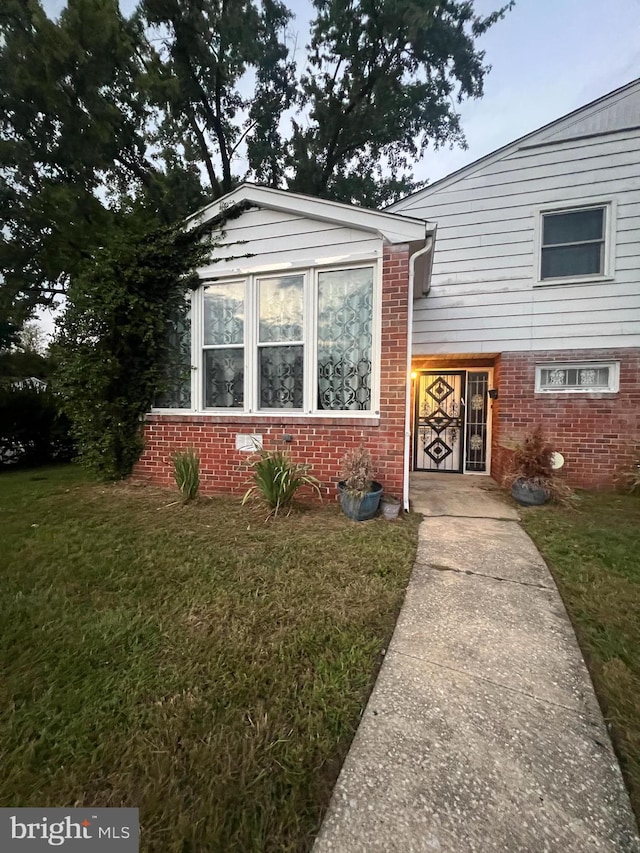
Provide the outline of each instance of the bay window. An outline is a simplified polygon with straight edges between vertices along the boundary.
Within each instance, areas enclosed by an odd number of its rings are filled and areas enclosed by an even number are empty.
[[[283,274],[253,274],[231,280],[207,281],[192,295],[191,322],[191,395],[182,395],[182,401],[192,399],[192,404],[175,405],[166,399],[159,405],[163,408],[188,408],[192,411],[301,414],[372,413],[376,407],[379,297],[376,265],[369,264],[348,268],[307,269]]]

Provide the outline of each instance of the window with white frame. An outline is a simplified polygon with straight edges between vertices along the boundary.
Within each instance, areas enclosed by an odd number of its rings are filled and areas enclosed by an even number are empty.
[[[168,342],[167,363],[164,373],[164,383],[155,400],[154,408],[190,409],[192,397],[191,392],[192,357],[191,346],[191,300],[189,296],[183,313],[175,317],[168,330]]]
[[[606,204],[575,209],[544,212],[541,215],[541,242],[540,281],[585,277],[602,276],[606,274],[606,246],[609,209]]]
[[[599,363],[586,362],[582,363],[549,364],[536,366],[536,392],[547,393],[571,392],[584,393],[609,392],[617,392],[619,387],[619,362]]]
[[[369,264],[351,268],[311,269],[285,274],[258,274],[236,279],[207,282],[193,294],[191,316],[195,318],[192,330],[195,365],[193,384],[194,409],[237,412],[366,413],[374,410],[378,369],[376,365],[376,265]],[[191,399],[185,394],[182,401]]]

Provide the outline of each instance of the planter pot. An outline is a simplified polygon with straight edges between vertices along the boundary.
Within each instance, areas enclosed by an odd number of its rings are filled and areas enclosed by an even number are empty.
[[[341,506],[346,516],[356,521],[364,521],[372,518],[377,512],[383,490],[381,485],[374,481],[370,492],[364,495],[364,497],[357,496],[345,490],[344,482],[338,483],[338,487]]]
[[[526,480],[518,480],[512,484],[511,492],[512,496],[519,504],[526,506],[538,506],[543,504],[547,501],[549,496],[547,491],[542,487],[534,484]]]
[[[382,496],[380,503],[380,509],[383,517],[388,520],[393,520],[398,518],[401,506],[400,500],[391,496]]]

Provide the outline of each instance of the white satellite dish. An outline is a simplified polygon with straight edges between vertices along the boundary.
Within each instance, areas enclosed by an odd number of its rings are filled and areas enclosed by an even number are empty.
[[[551,466],[554,470],[558,470],[562,468],[565,462],[564,456],[558,452],[553,452],[551,456]]]

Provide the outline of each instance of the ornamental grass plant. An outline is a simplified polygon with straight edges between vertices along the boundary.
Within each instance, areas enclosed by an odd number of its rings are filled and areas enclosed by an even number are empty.
[[[197,497],[199,489],[199,455],[193,447],[183,451],[176,451],[171,455],[174,471],[174,477],[180,491],[185,502],[191,501]]]
[[[275,449],[276,450],[258,450],[256,456],[249,464],[252,470],[251,478],[252,483],[245,493],[242,503],[245,504],[251,497],[259,497],[269,508],[268,518],[275,518],[282,509],[291,512],[292,504],[298,490],[305,486],[310,487],[322,501],[319,481],[310,472],[310,465],[293,461],[287,451]]]

